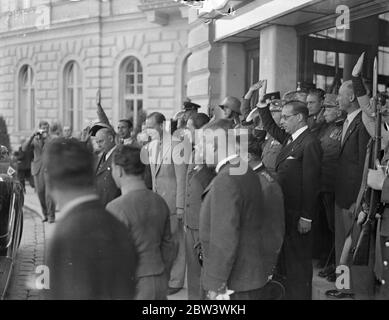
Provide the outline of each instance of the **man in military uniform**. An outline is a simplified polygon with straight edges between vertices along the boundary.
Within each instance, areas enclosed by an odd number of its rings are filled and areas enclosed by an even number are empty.
[[[183,110],[180,111],[176,113],[172,120],[171,125],[171,132],[173,135],[181,140],[184,138],[184,135],[187,122],[191,116],[197,114],[198,110],[201,106],[195,103],[194,103],[190,101],[192,100],[188,99],[183,103]]]
[[[311,89],[308,94],[307,99],[307,105],[309,112],[308,122],[308,126],[312,132],[319,136],[326,130],[327,124],[323,116],[324,108],[323,110],[323,105],[325,98],[325,91],[321,89]]]
[[[326,94],[323,103],[324,111],[323,116],[327,125],[322,127],[324,129],[318,137],[320,140],[323,151],[321,174],[321,189],[319,197],[319,218],[322,223],[319,231],[321,243],[325,242],[329,245],[323,247],[326,257],[326,268],[319,273],[319,276],[324,277],[331,281],[335,281],[335,266],[334,243],[335,239],[334,214],[334,184],[337,162],[339,155],[341,144],[341,140],[344,117],[336,101],[337,95],[333,94]],[[328,240],[323,242],[323,239]]]
[[[268,276],[273,275],[276,271],[276,266],[283,242],[285,233],[285,222],[284,199],[281,187],[277,181],[271,176],[261,160],[261,152],[260,141],[255,138],[253,134],[249,133],[248,142],[248,157],[250,166],[260,179],[261,187],[264,197],[264,211],[262,236],[265,240],[261,251],[263,255],[261,269]]]

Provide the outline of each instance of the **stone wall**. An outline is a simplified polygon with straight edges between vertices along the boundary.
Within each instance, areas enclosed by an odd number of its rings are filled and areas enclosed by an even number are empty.
[[[33,28],[0,32],[0,113],[6,118],[13,145],[19,143],[19,137],[29,135],[31,132],[20,132],[18,126],[18,119],[24,115],[18,113],[18,76],[23,65],[29,64],[35,73],[35,126],[42,119],[63,121],[63,76],[66,63],[73,60],[77,61],[82,70],[83,80],[83,119],[85,123],[96,118],[95,99],[97,89],[101,89],[103,106],[115,126],[120,116],[119,104],[119,69],[122,62],[129,56],[136,56],[142,64],[144,75],[143,85],[144,94],[143,105],[146,112],[161,111],[169,118],[181,108],[181,101],[186,98],[181,95],[183,63],[189,52],[187,45],[188,24],[186,18],[182,17],[179,10],[170,12],[167,24],[162,26],[148,20],[146,14],[139,10],[137,1],[121,1],[121,6],[113,0],[110,7],[98,13],[97,0],[86,0],[90,6],[79,6],[79,10],[87,10],[84,14],[78,12],[78,19],[70,19],[73,5],[79,3],[67,3],[64,8],[56,4],[52,9],[52,15],[58,20],[52,20],[50,27],[41,30]],[[60,15],[61,7],[65,17]]]

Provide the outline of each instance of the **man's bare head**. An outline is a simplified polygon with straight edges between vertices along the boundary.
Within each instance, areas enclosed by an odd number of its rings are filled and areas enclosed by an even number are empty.
[[[103,129],[98,130],[96,134],[96,138],[95,140],[100,150],[104,151],[102,152],[107,152],[113,148],[115,144],[115,134],[111,129],[105,128],[101,128]]]
[[[340,109],[347,112],[351,107],[357,107],[358,105],[351,80],[348,80],[343,83],[340,88],[339,91],[337,99]]]

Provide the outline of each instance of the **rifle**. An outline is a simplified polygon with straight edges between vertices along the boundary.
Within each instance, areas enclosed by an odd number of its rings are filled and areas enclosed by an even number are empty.
[[[362,226],[353,255],[352,261],[354,265],[368,265],[369,262],[370,240],[375,221],[376,214],[381,213],[383,207],[380,200],[381,198],[381,191],[374,190],[366,190],[365,197],[370,199],[368,205],[366,202],[363,209],[366,214],[367,212],[367,217]],[[378,78],[377,69],[377,58],[375,58],[374,63],[373,91],[375,104],[375,114],[376,118],[375,129],[374,146],[370,166],[371,168],[375,168],[376,162],[380,160],[381,150],[381,143],[382,107],[385,103],[383,96],[377,94],[377,82]]]

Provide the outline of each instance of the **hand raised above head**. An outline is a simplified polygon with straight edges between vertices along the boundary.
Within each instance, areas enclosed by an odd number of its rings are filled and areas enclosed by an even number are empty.
[[[101,105],[101,92],[99,88],[96,93],[96,104],[97,106]]]
[[[255,91],[261,88],[263,83],[263,81],[258,81],[258,82],[251,85],[250,87],[250,91]]]
[[[361,74],[363,66],[364,59],[365,53],[364,51],[360,56],[358,60],[353,69],[352,74],[353,77],[357,77]]]

